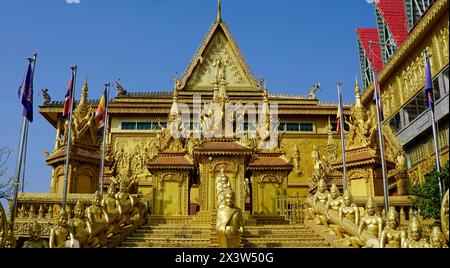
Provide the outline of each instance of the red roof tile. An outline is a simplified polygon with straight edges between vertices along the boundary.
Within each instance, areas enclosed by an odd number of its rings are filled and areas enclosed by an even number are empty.
[[[360,28],[356,29],[358,37],[365,51],[366,55],[371,62],[372,66],[378,74],[382,70],[383,66],[381,53],[381,49],[379,44],[372,44],[371,48],[370,50],[370,45],[369,41],[379,42],[378,30],[375,28]]]
[[[404,4],[404,0],[381,0],[375,5],[377,5],[388,26],[396,41],[399,48],[407,38],[408,36],[406,16],[405,8]]]

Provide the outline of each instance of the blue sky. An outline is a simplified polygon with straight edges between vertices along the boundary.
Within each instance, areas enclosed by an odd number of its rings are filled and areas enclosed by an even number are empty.
[[[0,147],[9,147],[13,152],[8,163],[7,176],[13,176],[22,119],[22,109],[17,97],[17,90],[22,81],[27,65],[26,58],[34,52],[39,53],[34,82],[35,89],[34,122],[30,125],[25,192],[49,192],[51,169],[45,165],[44,150],[52,151],[56,132],[38,112],[38,106],[43,100],[38,94],[42,88],[47,88],[53,100],[63,100],[70,74],[69,66],[75,64],[79,66],[77,86],[78,98],[84,75],[88,75],[90,98],[99,98],[105,82],[120,79],[128,91],[159,91],[172,89],[172,77],[177,73],[181,76],[216,16],[217,0],[80,0],[80,4],[69,4],[64,0],[0,0],[0,83],[1,87],[0,106]],[[269,91],[275,93],[306,94],[313,84],[321,82],[318,98],[323,101],[337,101],[336,81],[343,80],[344,102],[352,102],[355,74],[360,74],[355,31],[357,27],[375,27],[373,6],[366,0],[280,0],[222,0],[222,18],[226,22],[255,76],[267,78]]]

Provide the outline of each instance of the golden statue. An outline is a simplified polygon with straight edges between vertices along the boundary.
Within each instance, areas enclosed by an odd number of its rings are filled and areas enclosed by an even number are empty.
[[[49,243],[45,239],[41,239],[41,227],[36,220],[30,227],[29,225],[30,240],[24,242],[23,247],[24,248],[49,248]]]
[[[410,220],[408,228],[408,236],[405,240],[403,244],[402,248],[430,248],[431,246],[422,236],[422,227],[417,217],[415,216]]]
[[[61,208],[61,209],[58,216],[58,221],[57,225],[53,227],[50,231],[50,235],[49,246],[51,248],[61,248],[66,247],[66,246],[67,241],[69,241],[69,231],[67,223],[67,220],[68,216],[64,208]],[[75,245],[74,244],[73,238],[71,236],[71,246]]]
[[[129,182],[121,180],[119,184],[119,192],[115,194],[116,204],[120,217],[118,225],[119,226],[127,225],[131,223],[131,217],[134,211],[133,209],[137,202],[136,198],[132,196],[129,192],[134,183],[134,179]]]
[[[432,248],[448,248],[443,234],[438,226],[434,226],[436,227],[433,227],[430,237],[430,244]]]
[[[216,188],[218,201],[217,206],[218,204],[218,208],[223,208],[225,205],[225,193],[229,190],[231,190],[231,185],[229,181],[229,178],[225,175],[224,170],[225,169],[221,169],[219,174],[216,179]]]
[[[90,234],[89,229],[87,224],[89,221],[87,217],[85,217],[85,209],[83,205],[78,201],[74,209],[75,217],[69,220],[68,224],[70,236],[79,241],[80,247],[94,247],[98,245],[98,239]]]
[[[405,241],[406,237],[406,232],[399,229],[400,225],[400,219],[399,215],[395,209],[392,205],[389,209],[386,222],[386,226],[381,234],[380,243],[380,248],[401,248]]]
[[[374,202],[373,197],[369,197],[365,209],[365,216],[361,219],[360,224],[358,230],[358,237],[351,237],[351,243],[353,247],[357,248],[366,246],[366,242],[367,243],[372,241],[364,241],[361,235],[364,230],[368,232],[374,236],[380,241],[381,234],[383,227],[383,221],[381,217],[377,213],[377,204]]]
[[[216,59],[215,59],[212,65],[212,67],[216,67],[215,78],[215,84],[220,84],[218,83],[222,82],[226,80],[225,69],[226,65],[227,66],[226,62],[223,61],[221,56],[220,56]]]
[[[325,206],[327,202],[329,197],[329,193],[327,189],[327,185],[324,179],[320,179],[317,186],[317,190],[313,198],[313,207],[308,209],[308,214],[311,219],[315,219],[316,224],[321,224],[321,221],[319,217],[317,217],[316,210],[316,205],[317,201],[321,203]]]
[[[12,230],[8,230],[7,236],[4,246],[6,248],[16,248],[17,246],[17,241],[15,237],[14,236],[13,232],[10,231]]]
[[[448,243],[449,239],[449,191],[448,189],[446,193],[444,196],[441,207],[441,221],[442,231],[445,238]]]
[[[359,209],[356,204],[353,203],[353,197],[350,191],[346,190],[342,198],[342,202],[341,206],[338,211],[339,222],[339,226],[332,227],[332,229],[336,234],[339,238],[343,239],[344,237],[344,230],[342,226],[342,222],[344,218],[355,224],[357,226],[359,226],[360,215],[359,214]]]
[[[86,210],[87,220],[88,218],[87,224],[87,228],[89,232],[90,236],[98,238],[98,244],[101,246],[105,246],[107,241],[106,240],[105,228],[107,223],[106,218],[106,212],[101,205],[102,197],[100,193],[97,190],[94,195],[94,198],[91,205]],[[93,247],[97,246],[94,240],[91,246]]]
[[[115,197],[117,189],[116,183],[111,183],[107,191],[106,196],[104,196],[101,202],[101,206],[103,207],[105,211],[104,215],[107,223],[106,226],[107,231],[106,232],[107,238],[113,235],[119,233],[119,225],[118,223],[120,219],[120,214],[119,209],[117,205],[117,201]]]
[[[318,216],[322,224],[328,228],[329,227],[328,223],[330,218],[329,215],[328,210],[331,209],[337,213],[339,212],[339,208],[341,207],[342,203],[342,199],[341,199],[339,190],[336,185],[336,184],[333,183],[330,189],[330,191],[328,199],[325,206],[325,217],[319,214]],[[336,228],[336,225],[331,227]]]
[[[235,194],[233,190],[228,190],[224,195],[224,202],[225,206],[218,209],[217,214],[216,230],[218,239],[218,243],[220,248],[240,248],[240,238],[243,232],[243,219],[242,212],[240,208],[235,207]]]

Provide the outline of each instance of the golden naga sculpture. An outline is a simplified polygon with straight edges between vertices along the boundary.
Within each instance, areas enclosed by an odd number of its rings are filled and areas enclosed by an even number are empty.
[[[403,244],[402,248],[430,248],[431,246],[422,236],[422,227],[417,217],[415,216],[410,220],[408,228],[408,236],[405,240]]]
[[[443,234],[438,226],[434,226],[436,227],[433,227],[430,237],[430,244],[432,248],[448,248]]]
[[[30,240],[24,242],[23,246],[21,247],[26,248],[49,248],[49,243],[45,239],[41,239],[41,227],[37,221],[35,221],[29,228]]]
[[[446,193],[444,196],[441,207],[441,219],[442,231],[445,238],[448,243],[449,239],[449,191],[448,189]]]
[[[224,202],[225,206],[218,209],[217,214],[216,230],[218,239],[218,243],[220,248],[240,248],[240,238],[243,232],[243,219],[242,212],[240,208],[235,207],[235,194],[233,190],[228,190],[224,195]]]
[[[346,190],[342,198],[342,203],[338,211],[339,221],[339,225],[334,227],[332,227],[332,229],[340,239],[346,238],[344,236],[344,230],[342,226],[342,220],[345,218],[353,223],[357,226],[359,226],[360,217],[359,213],[359,209],[356,204],[353,203],[353,197],[350,191]]]
[[[361,235],[364,230],[368,232],[374,236],[379,240],[380,240],[382,229],[383,231],[383,220],[377,213],[377,204],[374,202],[373,197],[369,197],[365,209],[365,216],[361,219],[358,230],[358,237],[352,237],[350,240],[353,247],[357,248],[364,247],[368,244],[372,244],[376,241],[365,241]]]
[[[70,247],[74,247],[75,243],[73,238],[70,238],[70,241],[69,240],[69,231],[67,223],[67,220],[68,216],[64,208],[61,208],[61,209],[58,216],[58,221],[57,225],[53,227],[50,231],[50,235],[49,246],[51,248],[63,248],[68,246],[67,242],[71,242],[70,243]]]
[[[100,193],[97,190],[93,198],[92,205],[86,209],[87,220],[88,218],[87,224],[87,228],[91,237],[95,237],[98,241],[98,245],[102,246],[106,246],[107,241],[106,238],[105,228],[107,223],[106,218],[106,212],[101,205],[102,197]],[[91,246],[93,247],[97,246],[94,240]]]
[[[225,169],[221,169],[219,174],[216,179],[216,188],[218,200],[218,208],[223,208],[225,205],[225,193],[230,190],[231,190],[231,185],[229,181],[229,178],[225,175],[224,170]]]
[[[386,226],[381,234],[380,243],[380,248],[401,248],[405,241],[406,237],[406,231],[399,229],[400,225],[400,219],[399,215],[395,209],[395,207],[391,206],[388,213],[386,222]]]

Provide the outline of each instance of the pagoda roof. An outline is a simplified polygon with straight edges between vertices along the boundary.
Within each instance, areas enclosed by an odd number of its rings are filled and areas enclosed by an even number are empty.
[[[152,160],[150,160],[147,164],[148,169],[165,169],[169,168],[176,169],[193,169],[193,162],[183,153],[159,153],[159,154],[155,156]]]
[[[101,160],[101,157],[100,153],[81,147],[75,145],[75,146],[71,147],[71,151],[70,154],[71,160],[76,159],[83,162],[88,162],[90,163],[99,164]],[[64,145],[52,153],[46,160],[47,164],[50,165],[61,162],[66,160],[66,146]]]
[[[248,168],[251,169],[268,169],[273,170],[275,169],[288,170],[292,169],[292,165],[282,157],[280,156],[276,156],[260,155],[255,158],[249,163]]]
[[[211,139],[205,141],[193,150],[195,154],[219,154],[223,155],[223,154],[227,155],[232,154],[250,154],[253,152],[252,149],[234,139]]]

